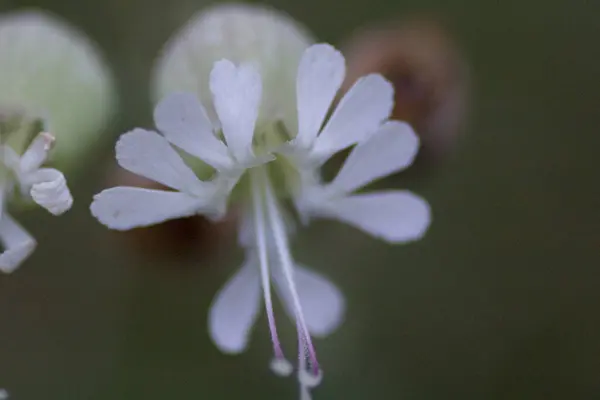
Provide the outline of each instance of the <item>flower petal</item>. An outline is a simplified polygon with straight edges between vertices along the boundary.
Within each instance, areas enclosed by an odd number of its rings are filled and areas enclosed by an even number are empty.
[[[379,131],[368,140],[357,145],[351,152],[338,174],[331,183],[331,187],[348,193],[358,189],[378,179],[400,171],[411,164],[418,151],[419,140],[410,125],[399,121],[389,121],[381,127]]]
[[[24,173],[32,171],[40,167],[44,163],[53,144],[55,139],[54,136],[46,132],[41,132],[32,142],[22,156],[20,160],[20,172]]]
[[[214,135],[212,124],[203,106],[194,94],[188,93],[175,93],[164,98],[156,107],[154,111],[155,124],[168,141],[190,154],[195,156],[217,169],[227,168],[232,164],[226,145]]]
[[[73,199],[66,182],[64,175],[58,170],[51,168],[42,168],[28,174],[23,177],[23,183],[32,185],[30,190],[30,194],[35,203],[41,206],[54,215],[60,215],[70,209],[73,203]]]
[[[393,96],[394,90],[392,84],[379,74],[371,74],[359,79],[344,96],[338,105],[321,133],[316,140],[314,150],[316,156],[323,159],[327,158],[333,154],[365,139],[376,131],[381,123],[390,117],[393,106]]]
[[[330,280],[308,268],[297,264],[294,270],[294,279],[307,326],[311,334],[320,337],[327,336],[337,329],[343,320],[345,308],[345,301],[343,295],[335,285]],[[289,315],[294,319],[294,309],[288,285],[286,283],[279,268],[273,268],[273,274],[278,292]]]
[[[262,86],[260,74],[255,68],[249,65],[241,65],[237,68],[230,60],[222,60],[215,63],[210,75],[210,88],[213,95],[214,105],[220,121],[227,144],[239,162],[246,162],[252,155],[252,141],[262,93]]]
[[[245,349],[251,329],[257,318],[260,310],[260,283],[257,265],[253,259],[245,263],[241,268],[225,285],[215,297],[209,312],[209,332],[212,339],[220,350],[226,353],[239,353]]]
[[[142,176],[183,192],[194,194],[199,194],[205,191],[207,183],[200,181],[194,173],[184,162],[180,156],[171,146],[167,140],[156,132],[137,128],[120,136],[116,146],[116,157],[120,166],[134,173]]]
[[[319,216],[334,218],[363,230],[372,235],[392,243],[401,243],[420,239],[425,233],[431,221],[430,207],[427,202],[420,197],[408,191],[381,191],[372,193],[354,195],[338,199],[330,200],[312,205],[312,213]]]
[[[169,220],[196,214],[206,206],[201,199],[179,192],[174,192],[132,187],[114,187],[103,191],[96,195],[90,207],[91,213],[103,224],[112,229],[123,230],[152,225]]]
[[[11,273],[21,265],[32,253],[36,246],[36,242],[34,238],[8,214],[4,213],[1,217],[0,222],[0,240],[5,249],[0,255],[0,271],[7,273]]]
[[[299,146],[306,147],[311,146],[317,135],[334,98],[341,85],[345,75],[345,61],[343,55],[331,45],[325,44],[317,44],[308,48],[304,53],[299,65],[296,85],[298,114],[298,132],[296,139]]]

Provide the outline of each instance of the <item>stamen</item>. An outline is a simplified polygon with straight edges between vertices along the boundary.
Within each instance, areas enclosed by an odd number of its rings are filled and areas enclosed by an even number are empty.
[[[261,192],[260,177],[253,177],[252,190],[254,213],[253,211],[256,243],[260,265],[261,279],[263,289],[266,312],[273,346],[274,358],[271,363],[271,368],[276,375],[285,376],[290,375],[293,369],[292,365],[286,359],[283,352],[277,332],[272,302],[268,256],[266,238],[265,220]]]
[[[305,343],[304,336],[300,333],[300,329],[298,326],[298,338],[299,358],[298,379],[300,386],[300,400],[311,400],[310,388],[311,389],[319,385],[322,379],[322,374],[320,369],[317,374],[307,368],[308,351],[306,341]]]
[[[300,347],[299,352],[303,360],[305,352],[310,362],[310,366],[315,376],[319,375],[319,366],[315,351],[303,314],[299,298],[293,278],[293,261],[291,256],[287,239],[287,235],[281,213],[274,197],[272,188],[269,180],[265,176],[265,184],[266,204],[272,232],[284,277],[289,288],[298,327],[299,341],[302,345]]]

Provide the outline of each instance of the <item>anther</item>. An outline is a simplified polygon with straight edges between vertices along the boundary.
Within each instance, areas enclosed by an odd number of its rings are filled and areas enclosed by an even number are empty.
[[[310,371],[306,370],[300,370],[298,373],[298,379],[300,384],[308,388],[313,388],[317,386],[321,383],[323,376],[322,370],[318,370],[316,374]]]
[[[284,377],[291,375],[293,368],[292,364],[286,359],[282,357],[276,357],[271,361],[270,366],[271,369],[276,375]]]

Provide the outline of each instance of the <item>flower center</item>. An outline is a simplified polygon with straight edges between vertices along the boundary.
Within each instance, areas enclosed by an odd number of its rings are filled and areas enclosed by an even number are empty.
[[[256,167],[249,168],[239,179],[230,195],[231,202],[234,203],[248,199],[248,195],[252,193],[252,188],[256,183],[256,178],[251,178],[251,171],[260,169],[266,174],[275,196],[279,199],[285,200],[290,198],[298,189],[300,182],[300,176],[296,168],[293,163],[289,161],[287,157],[275,152],[289,141],[290,135],[282,121],[274,121],[259,128],[255,131],[252,150],[257,158],[262,157],[271,156],[275,158],[271,161]]]

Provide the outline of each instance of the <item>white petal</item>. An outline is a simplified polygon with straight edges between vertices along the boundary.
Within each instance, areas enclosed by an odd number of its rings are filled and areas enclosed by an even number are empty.
[[[420,197],[408,191],[382,191],[371,193],[354,195],[321,203],[312,212],[317,215],[334,218],[352,225],[386,241],[393,243],[400,243],[420,239],[425,233],[431,221],[430,208],[427,202]]]
[[[54,136],[46,132],[42,132],[34,139],[22,156],[20,162],[20,168],[21,172],[27,172],[35,170],[41,166],[47,158],[49,150],[50,150],[55,140]]]
[[[337,287],[328,279],[312,270],[300,265],[296,265],[294,269],[294,278],[301,305],[304,313],[304,318],[310,333],[318,337],[327,336],[337,329],[343,320],[345,308],[345,301],[343,296]],[[294,310],[288,286],[278,268],[273,268],[273,274],[278,292],[289,315],[294,319]]]
[[[210,89],[213,95],[214,105],[222,126],[223,132],[228,146],[239,162],[246,162],[252,155],[252,143],[255,125],[258,114],[262,91],[262,86],[260,74],[255,68],[249,65],[241,65],[237,68],[231,61],[225,60],[216,62],[210,76]]]
[[[21,172],[21,158],[10,146],[6,145],[0,145],[0,158],[5,166],[15,171],[17,174]]]
[[[206,190],[206,183],[200,181],[194,173],[184,162],[181,157],[171,146],[167,140],[156,132],[137,128],[120,136],[116,146],[116,157],[120,166],[134,173],[153,180],[171,188],[194,194],[199,194]]]
[[[154,119],[157,127],[163,134],[168,141],[190,154],[195,156],[217,169],[223,169],[231,166],[231,160],[226,145],[215,136],[212,125],[203,106],[194,94],[188,93],[176,93],[166,97],[156,107],[154,111]]]
[[[0,271],[7,273],[11,273],[21,265],[32,253],[36,246],[36,241],[29,233],[7,214],[5,212],[0,219],[0,240],[5,248],[4,252],[0,254]]]
[[[169,220],[193,215],[201,211],[206,206],[201,199],[179,192],[174,192],[131,187],[114,187],[103,191],[96,195],[90,207],[91,213],[103,224],[112,229],[123,230],[152,225]]]
[[[338,105],[321,133],[316,140],[314,150],[317,157],[326,158],[335,153],[356,143],[363,141],[376,131],[382,122],[389,118],[393,107],[393,85],[379,74],[371,74],[359,79],[344,96]]]
[[[407,123],[397,121],[389,121],[382,126],[379,131],[368,140],[357,145],[350,154],[336,177],[331,184],[331,186],[348,193],[364,186],[375,180],[400,171],[411,164],[418,151],[419,141],[418,137]]]
[[[58,170],[50,168],[42,168],[28,174],[24,177],[24,183],[32,185],[30,192],[32,199],[39,205],[46,209],[51,213],[55,215],[59,215],[70,209],[73,203],[73,199],[70,192],[63,174]]]
[[[311,146],[319,131],[334,98],[341,85],[345,75],[345,60],[341,53],[329,44],[317,44],[308,48],[304,53],[299,65],[296,87],[297,95],[298,119],[299,126],[296,141],[302,148]]]
[[[215,297],[209,312],[209,332],[212,339],[220,350],[227,353],[239,353],[245,349],[251,329],[257,318],[260,310],[260,284],[258,267],[253,260],[245,263],[242,267],[225,285]]]

